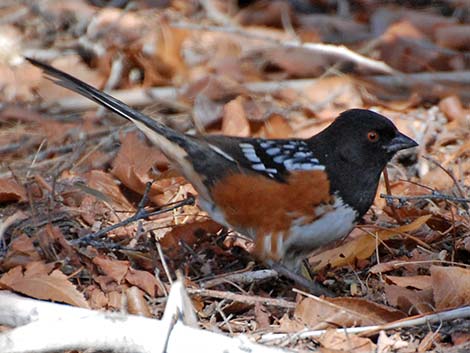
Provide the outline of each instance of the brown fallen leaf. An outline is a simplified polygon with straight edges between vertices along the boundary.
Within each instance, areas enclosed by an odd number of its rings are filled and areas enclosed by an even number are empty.
[[[446,118],[450,121],[456,121],[460,122],[465,120],[465,111],[462,105],[461,101],[459,97],[455,95],[451,95],[440,100],[439,105],[439,109],[445,114]]]
[[[244,97],[239,95],[236,99],[232,100],[225,105],[223,111],[222,129],[222,133],[226,135],[242,137],[246,137],[250,135],[250,126],[248,121],[246,115],[243,105]]]
[[[147,271],[143,271],[130,268],[126,275],[125,279],[132,285],[136,286],[144,291],[152,297],[155,297],[156,292],[156,288],[158,288],[158,283],[154,275]]]
[[[1,266],[1,269],[4,271],[10,270],[10,269],[20,265],[25,265],[32,261],[37,261],[41,260],[41,257],[36,250],[34,246],[31,238],[24,234],[21,234],[14,239],[11,243],[7,253],[3,259]],[[22,215],[19,219],[23,219]]]
[[[271,138],[275,139],[292,137],[294,132],[292,128],[287,121],[283,115],[277,114],[272,114],[266,122],[262,130],[262,136],[267,138]]]
[[[150,317],[152,316],[150,309],[147,302],[144,297],[144,293],[138,287],[132,286],[126,290],[126,293],[128,309],[129,314],[137,315],[141,316]]]
[[[398,308],[404,312],[411,313],[416,312],[420,314],[429,312],[433,310],[434,306],[433,298],[433,294],[431,289],[423,290],[412,290],[407,288],[401,287],[394,285],[387,285],[387,283],[384,287],[386,297],[389,304]]]
[[[167,160],[157,148],[149,145],[141,138],[138,132],[133,132],[121,137],[121,147],[116,157],[113,162],[112,174],[117,177],[120,181],[130,189],[140,194],[143,194],[147,182],[153,179],[150,174],[153,166],[161,164],[167,164]],[[148,196],[150,200],[157,204],[161,204],[161,194],[169,190],[170,187],[174,189],[171,195],[175,195],[179,188],[184,181],[173,172],[168,171],[161,175],[158,181],[153,183]]]
[[[366,300],[362,298],[330,298],[322,299],[304,298],[297,306],[294,313],[294,318],[312,329],[322,329],[333,326],[336,327],[345,327],[379,325],[401,319],[405,317],[404,313],[395,309]]]
[[[130,265],[129,261],[125,261],[115,260],[109,258],[103,255],[95,256],[92,261],[95,265],[99,267],[102,272],[106,275],[112,278],[115,282],[119,283],[123,280],[127,273]]]
[[[122,291],[112,291],[106,294],[108,299],[108,308],[112,308],[118,310],[122,310],[124,301],[123,299],[123,295]]]
[[[82,190],[98,199],[98,200],[111,203],[114,206],[119,209],[133,211],[133,206],[122,193],[119,187],[118,182],[113,176],[103,171],[94,170],[86,175],[87,181],[86,186],[82,186],[78,185]]]
[[[470,270],[468,269],[457,267],[453,267],[431,266],[431,273],[432,285],[436,306],[438,310],[449,308],[457,307],[466,305],[470,305]]]
[[[427,289],[431,289],[431,277],[423,275],[413,276],[391,276],[387,275],[386,278],[387,282],[391,282],[391,283],[399,286],[400,287],[409,287],[421,290]]]
[[[180,255],[181,244],[183,243],[189,246],[193,246],[198,240],[197,234],[201,232],[205,233],[214,234],[218,232],[221,228],[219,224],[211,220],[206,220],[206,221],[186,223],[175,226],[160,239],[160,242],[167,256],[174,258]]]
[[[263,305],[258,302],[255,305],[254,310],[255,318],[256,322],[258,325],[257,329],[262,330],[267,329],[269,328],[271,323],[269,310]]]
[[[323,252],[310,258],[309,263],[313,265],[316,272],[329,264],[333,267],[337,267],[352,263],[355,259],[362,260],[369,258],[375,251],[377,243],[376,239],[368,234],[365,234],[338,247]],[[386,240],[400,233],[411,232],[420,228],[432,215],[426,215],[418,218],[410,224],[405,225],[391,229],[377,231],[377,236],[379,240]]]
[[[469,37],[470,29],[470,25],[462,25],[458,25],[444,26],[440,28],[437,28],[435,33],[436,43],[440,46],[452,49],[461,50],[470,50],[470,35]]]
[[[23,272],[22,266],[17,266],[9,271],[0,278],[0,285],[13,291],[21,293],[37,299],[50,300],[61,302],[85,308],[89,308],[88,303],[83,296],[61,271],[55,270],[50,274],[42,274]]]
[[[24,202],[27,200],[26,191],[22,185],[18,184],[14,178],[2,178],[0,181],[0,203],[17,201]]]
[[[376,345],[368,338],[348,334],[334,330],[329,330],[319,337],[317,339],[320,344],[324,349],[321,349],[320,352],[329,353],[365,353],[375,352]]]
[[[86,291],[88,299],[89,304],[92,309],[101,309],[105,308],[108,304],[108,299],[102,290],[97,287],[93,285],[92,285],[88,287]]]
[[[373,266],[369,269],[369,272],[373,274],[388,272],[389,272],[397,268],[398,264],[402,263],[404,261],[396,260],[391,260],[393,261],[379,263]]]

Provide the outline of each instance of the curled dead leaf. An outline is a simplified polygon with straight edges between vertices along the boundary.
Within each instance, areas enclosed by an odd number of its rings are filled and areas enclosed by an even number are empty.
[[[130,265],[129,261],[114,260],[102,255],[93,258],[92,262],[99,267],[102,272],[106,275],[112,278],[115,282],[119,283],[123,280],[127,273]]]
[[[15,179],[11,178],[2,178],[0,181],[0,203],[17,201],[24,202],[27,200],[26,191],[23,186],[19,184]]]
[[[431,288],[431,277],[423,275],[413,276],[392,276],[388,275],[385,277],[387,281],[392,283],[401,287],[408,287],[417,289],[422,290]]]
[[[401,319],[406,316],[404,313],[393,308],[378,304],[362,298],[348,298],[330,298],[322,299],[304,298],[297,306],[295,310],[294,317],[298,320],[312,329],[323,329],[329,327],[345,327],[379,325]]]
[[[141,289],[145,292],[152,297],[155,297],[156,293],[156,288],[158,288],[158,283],[154,275],[147,271],[143,271],[134,269],[130,267],[125,278],[127,282]]]
[[[432,311],[434,306],[431,289],[423,290],[414,290],[394,285],[388,285],[386,284],[384,288],[385,290],[385,295],[389,304],[399,308],[404,312],[411,313],[415,312],[420,313],[426,313]]]
[[[128,311],[130,314],[148,317],[152,317],[151,312],[147,302],[144,297],[144,292],[138,288],[133,286],[126,290],[127,303],[128,307]]]
[[[443,309],[457,307],[466,305],[470,305],[470,269],[463,268],[452,266],[454,267],[431,266],[431,276],[434,298],[437,309]]]
[[[343,332],[339,332],[335,330],[329,330],[317,339],[323,348],[328,350],[324,352],[347,353],[366,353],[375,352],[376,345],[368,338],[362,337],[355,335],[350,335]]]
[[[58,270],[55,270],[50,274],[45,273],[39,274],[36,271],[24,272],[21,266],[17,266],[9,271],[0,278],[0,285],[5,288],[39,299],[61,302],[85,308],[90,308],[82,293],[78,291],[76,287],[72,284],[64,274]]]
[[[244,100],[243,96],[238,96],[237,98],[227,103],[224,107],[223,112],[222,129],[222,133],[231,136],[246,137],[250,135],[250,126],[248,121],[246,115],[243,105]]]
[[[337,267],[352,263],[356,259],[361,260],[369,258],[375,251],[377,244],[377,240],[368,234],[365,234],[336,248],[325,251],[310,258],[309,263],[313,265],[316,272],[329,264],[333,267]],[[430,219],[431,215],[426,215],[418,218],[410,224],[405,225],[391,229],[381,230],[376,232],[377,238],[383,241],[401,233],[410,232],[417,230]]]

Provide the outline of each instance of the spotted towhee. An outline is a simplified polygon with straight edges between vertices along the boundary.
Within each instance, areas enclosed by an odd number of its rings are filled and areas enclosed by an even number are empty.
[[[368,110],[354,109],[343,112],[328,128],[308,139],[279,139],[239,138],[227,136],[190,136],[176,131],[131,108],[122,102],[59,70],[33,59],[27,61],[43,69],[59,85],[76,92],[92,100],[131,121],[155,144],[198,191],[200,205],[215,221],[250,237],[255,243],[255,256],[268,262],[280,261],[290,269],[296,270],[304,257],[317,248],[345,237],[369,208],[374,200],[381,172],[397,151],[417,146],[416,142],[398,131],[394,124],[384,116]]]

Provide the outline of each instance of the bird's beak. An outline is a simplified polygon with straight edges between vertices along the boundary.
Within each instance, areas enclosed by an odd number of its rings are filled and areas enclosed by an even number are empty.
[[[399,132],[398,132],[396,136],[390,141],[390,143],[385,146],[384,145],[385,150],[389,153],[395,153],[401,150],[410,148],[418,146],[418,143],[412,139],[405,135]]]

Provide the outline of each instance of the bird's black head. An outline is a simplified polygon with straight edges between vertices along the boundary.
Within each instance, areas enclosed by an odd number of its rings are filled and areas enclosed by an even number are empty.
[[[337,191],[348,204],[355,207],[360,217],[365,213],[373,201],[379,181],[380,174],[387,164],[398,151],[417,146],[416,142],[400,132],[390,120],[379,114],[365,109],[353,109],[344,112],[328,127],[310,140],[312,148],[317,150],[317,155],[321,163],[325,165],[329,175],[332,191]]]
[[[399,132],[395,125],[387,118],[382,115],[368,110],[360,109],[352,109],[342,113],[324,132],[329,134],[334,142],[335,147],[338,153],[338,157],[350,163],[359,165],[363,168],[380,168],[381,171],[391,159],[395,153],[401,150],[417,146],[417,144],[414,140]]]

